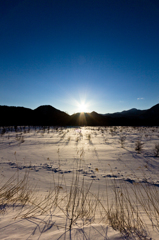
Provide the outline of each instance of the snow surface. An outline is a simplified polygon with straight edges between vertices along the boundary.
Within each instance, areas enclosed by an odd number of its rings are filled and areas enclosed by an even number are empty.
[[[110,198],[114,198],[112,191],[114,184],[114,180],[116,183],[115,188],[121,188],[126,186],[130,191],[132,200],[135,194],[131,190],[133,185],[147,184],[158,192],[159,178],[158,174],[159,166],[159,158],[154,156],[154,150],[155,144],[159,144],[159,127],[92,127],[70,128],[52,128],[43,129],[35,128],[22,129],[18,128],[17,132],[8,130],[0,136],[0,188],[15,174],[17,179],[22,179],[26,171],[29,171],[28,183],[33,195],[33,199],[37,199],[37,202],[42,201],[52,188],[57,184],[60,189],[60,199],[68,192],[72,184],[73,177],[77,169],[78,171],[81,184],[84,178],[85,187],[90,189],[92,196],[98,196],[103,201],[106,195]],[[68,227],[67,222],[69,218],[63,210],[65,205],[65,200],[62,200],[57,207],[53,207],[44,213],[37,212],[23,217],[30,207],[28,202],[25,206],[11,204],[4,206],[2,205],[0,211],[0,239],[76,239],[108,239],[112,240],[129,239],[143,239],[140,237],[126,236],[120,233],[118,229],[113,229],[108,222],[101,218],[101,214],[97,211],[95,217],[85,224],[82,224],[82,219],[78,220],[73,226],[71,230]],[[147,230],[147,239],[159,239],[158,228],[151,228],[151,223],[144,211],[140,209],[141,214]],[[135,149],[135,144],[139,139],[143,144],[143,149],[139,154]],[[126,137],[122,148],[121,143],[121,135]]]

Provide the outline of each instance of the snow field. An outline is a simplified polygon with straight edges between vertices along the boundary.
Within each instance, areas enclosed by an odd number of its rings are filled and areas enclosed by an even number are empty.
[[[0,223],[2,234],[0,239],[119,239],[158,239],[159,222],[158,218],[159,206],[159,195],[158,191],[159,183],[158,175],[159,165],[159,159],[155,154],[155,147],[159,142],[159,128],[155,127],[97,127],[63,128],[26,128],[24,129],[19,127],[17,132],[6,129],[4,134],[1,128],[0,145],[0,179],[1,183],[0,196],[1,210]],[[135,150],[137,141],[142,144],[140,151]]]

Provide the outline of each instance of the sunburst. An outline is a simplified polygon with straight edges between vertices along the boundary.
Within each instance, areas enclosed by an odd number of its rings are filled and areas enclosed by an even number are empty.
[[[78,112],[87,112],[88,108],[87,110],[87,103],[86,105],[83,101],[82,103],[79,103],[78,106]]]

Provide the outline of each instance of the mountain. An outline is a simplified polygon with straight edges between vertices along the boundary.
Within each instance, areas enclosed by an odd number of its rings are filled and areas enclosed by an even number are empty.
[[[29,109],[30,108],[18,107],[0,106],[0,126],[19,125],[32,125],[32,120],[34,116],[33,114],[33,110]]]
[[[68,124],[70,117],[69,115],[64,112],[61,111],[49,105],[43,105],[45,106],[41,106],[35,109],[34,112],[35,117],[34,117],[36,125],[61,125],[66,126]]]
[[[139,116],[141,120],[145,121],[145,125],[154,125],[159,126],[159,104],[156,104],[156,105],[145,111]]]
[[[76,113],[72,115],[71,116],[70,120],[68,124],[68,125],[77,126],[101,126],[106,125],[106,120],[107,118],[102,116],[102,115],[95,112],[90,112],[92,113]]]
[[[149,109],[145,110],[140,110],[133,108],[129,110],[110,114],[105,114],[103,115],[111,118],[111,124],[116,125],[123,125],[140,126],[142,125],[147,126],[151,126],[151,125],[155,126],[159,126],[159,104],[156,104],[156,105]]]
[[[49,105],[45,105],[37,108],[33,110],[28,108],[20,107],[16,107],[0,106],[0,126],[4,126],[23,125],[37,125],[41,126],[46,125],[44,126],[51,125],[59,125],[64,126],[68,123],[70,116],[64,112],[61,111]]]
[[[156,105],[152,107],[146,111],[145,110],[142,114],[142,116],[146,117],[150,118],[148,117],[152,118],[152,117],[156,119],[156,118],[159,119],[159,104],[156,104]]]
[[[138,116],[146,110],[139,110],[135,108],[133,108],[129,110],[125,110],[121,112],[111,113],[113,114],[107,113],[109,114],[104,114],[104,116],[109,116],[114,118],[117,117],[134,117]]]
[[[18,107],[0,106],[0,126],[34,125],[41,126],[159,126],[159,104],[158,104],[146,110],[141,110],[133,108],[129,110],[125,110],[125,111],[108,114],[100,114],[96,112],[86,113],[76,113],[72,115],[68,115],[68,114],[53,107],[49,105],[40,106],[34,110],[27,108],[22,107]]]

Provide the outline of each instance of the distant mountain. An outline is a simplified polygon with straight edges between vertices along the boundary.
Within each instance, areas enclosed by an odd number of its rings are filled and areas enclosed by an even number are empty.
[[[138,116],[146,110],[139,110],[135,108],[133,108],[129,110],[125,110],[121,112],[118,112],[110,114],[108,113],[109,114],[104,114],[104,116],[109,116],[114,118],[115,117],[134,117]]]
[[[154,125],[159,126],[159,103],[151,108],[146,110],[139,110],[135,108],[130,109],[130,110],[119,112],[114,113],[110,114],[105,114],[103,115],[112,118],[111,124],[112,123],[115,125],[140,125],[138,126],[143,125],[147,126]]]
[[[108,114],[100,114],[96,112],[86,113],[76,113],[72,115],[68,115],[68,114],[53,107],[49,105],[40,106],[34,110],[27,108],[22,107],[18,107],[0,106],[0,126],[26,125],[47,126],[148,126],[152,125],[155,126],[159,126],[159,103],[151,108],[146,110],[141,110],[133,108],[129,110],[125,110],[125,111]]]
[[[71,115],[70,120],[68,124],[68,125],[77,126],[98,126],[105,125],[106,123],[106,117],[103,117],[102,115],[95,112],[91,112],[93,113],[78,113]]]

